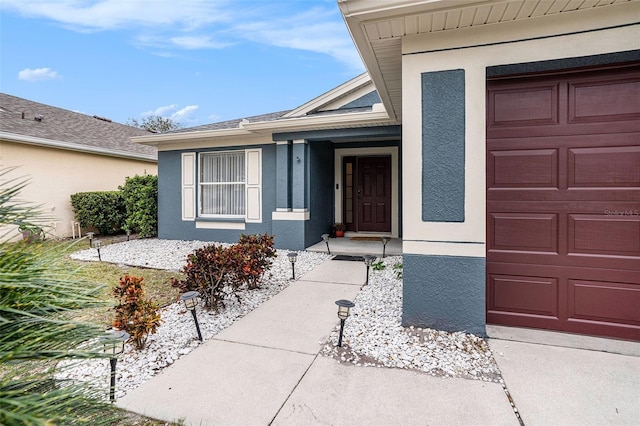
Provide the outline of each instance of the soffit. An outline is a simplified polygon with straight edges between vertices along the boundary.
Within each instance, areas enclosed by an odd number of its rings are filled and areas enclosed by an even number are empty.
[[[388,0],[338,0],[343,16],[387,110],[401,121],[402,91],[402,38],[406,36],[441,33],[469,28],[557,15],[563,13],[580,11],[633,2],[638,0],[466,0],[412,0],[408,1]]]

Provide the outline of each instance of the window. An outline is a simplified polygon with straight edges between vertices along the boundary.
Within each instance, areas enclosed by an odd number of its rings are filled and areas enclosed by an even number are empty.
[[[245,151],[237,151],[235,152],[227,152],[205,153],[200,154],[199,183],[199,216],[234,217],[240,218],[245,216],[245,187],[246,183],[245,162]]]

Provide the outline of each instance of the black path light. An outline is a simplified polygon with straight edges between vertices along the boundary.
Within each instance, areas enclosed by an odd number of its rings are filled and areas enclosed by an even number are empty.
[[[292,270],[292,280],[295,280],[295,262],[296,264],[298,254],[295,252],[291,252],[287,254],[287,255],[291,264]]]
[[[99,261],[101,261],[101,251],[100,253],[101,247],[101,242],[100,240],[96,240],[95,242],[95,246],[97,250]]]
[[[89,241],[89,246],[90,248],[94,245],[92,245],[93,238],[95,234],[92,232],[87,232],[86,235],[88,237]]]
[[[199,298],[199,293],[196,291],[190,291],[181,295],[180,299],[188,310],[191,311],[196,327],[197,332],[199,340],[203,341],[197,317],[196,311],[196,307],[198,304]]]
[[[127,241],[130,241],[131,231],[131,229],[126,229]]]
[[[391,238],[387,236],[382,236],[381,238],[383,246],[383,253],[382,257],[385,258],[386,256],[386,247],[387,243],[391,240]]]
[[[371,266],[376,258],[376,256],[370,255],[364,255],[363,257],[365,265],[366,265],[366,280],[365,285],[368,285],[369,279],[369,271]]]
[[[326,234],[326,233],[321,236],[324,242],[326,243],[328,254],[331,255],[330,249],[329,246],[329,234]]]
[[[342,340],[345,321],[349,316],[350,309],[356,305],[354,303],[348,300],[341,299],[336,301],[335,303],[338,307],[338,317],[341,322],[340,327],[340,331],[338,343],[338,347],[342,347]]]
[[[116,370],[117,360],[118,356],[124,352],[124,348],[125,342],[129,339],[130,335],[125,331],[120,330],[108,332],[104,339],[104,353],[108,355],[110,359],[110,401],[114,402],[115,398]]]

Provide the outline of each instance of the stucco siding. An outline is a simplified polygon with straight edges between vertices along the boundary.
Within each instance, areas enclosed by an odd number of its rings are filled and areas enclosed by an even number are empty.
[[[117,190],[119,186],[124,184],[126,177],[148,174],[157,175],[157,164],[153,161],[144,161],[50,148],[4,141],[0,141],[0,167],[18,167],[11,175],[15,177],[24,176],[30,178],[30,183],[21,193],[22,199],[40,206],[44,214],[51,217],[50,223],[49,236],[63,238],[72,236],[71,223],[75,218],[70,202],[70,196],[78,192],[107,191]]]
[[[309,145],[310,149],[310,154],[309,175],[308,180],[310,188],[309,195],[309,200],[310,218],[305,225],[305,236],[304,241],[305,247],[307,247],[321,241],[321,234],[330,232],[333,221],[334,198],[333,200],[333,180],[334,172],[333,159],[334,153],[332,144],[328,142],[314,142]]]
[[[448,51],[441,36],[412,37],[404,44],[403,69],[403,178],[405,194],[422,193],[421,182],[411,177],[420,174],[424,159],[415,153],[421,152],[423,118],[421,113],[422,73],[460,69],[465,71],[465,219],[463,223],[440,223],[422,220],[423,203],[421,197],[405,197],[403,209],[405,253],[485,256],[485,172],[485,129],[486,115],[485,98],[487,69],[498,65],[521,64],[532,62],[562,60],[567,58],[629,51],[640,47],[637,36],[640,25],[618,27],[559,36],[500,43],[464,48],[457,46]],[[494,32],[494,38],[509,38],[500,26],[496,28],[467,29],[457,36],[452,31],[449,37],[453,43],[462,44],[462,39],[472,46],[478,39],[491,39],[485,32]],[[548,26],[538,31],[552,31]],[[461,242],[473,244],[452,244]]]
[[[231,149],[262,148],[262,223],[250,223],[238,220],[230,221],[221,221],[200,219],[182,221],[181,169],[181,157],[183,152],[204,152],[227,151],[231,148],[172,151],[162,151],[158,152],[159,168],[159,189],[158,214],[159,238],[166,239],[213,241],[235,243],[241,234],[253,234],[272,233],[271,213],[276,207],[276,148],[274,144],[267,145],[235,146]]]
[[[403,310],[402,323],[406,326],[414,325],[448,331],[464,331],[482,336],[486,335],[485,324],[485,260],[480,258],[456,256],[428,256],[405,254],[403,258]]]

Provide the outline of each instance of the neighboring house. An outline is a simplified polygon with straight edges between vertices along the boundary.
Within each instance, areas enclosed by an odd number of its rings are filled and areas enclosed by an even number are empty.
[[[369,72],[290,112],[213,125],[178,133],[133,138],[159,148],[160,237],[231,241],[241,232],[272,232],[279,247],[302,249],[316,242],[333,221],[349,222],[351,231],[369,231],[403,238],[403,324],[485,335],[487,323],[640,340],[640,68],[640,2],[636,1],[408,0],[338,0],[339,7]]]
[[[147,174],[157,174],[157,152],[155,148],[132,143],[129,137],[149,134],[148,131],[116,123],[101,117],[82,114],[34,102],[6,94],[0,94],[0,168],[17,167],[10,176],[30,178],[29,185],[21,192],[21,199],[41,206],[41,210],[52,220],[47,223],[49,237],[72,237],[71,222],[75,219],[70,203],[70,195],[79,192],[116,190],[124,183],[126,177]]]

